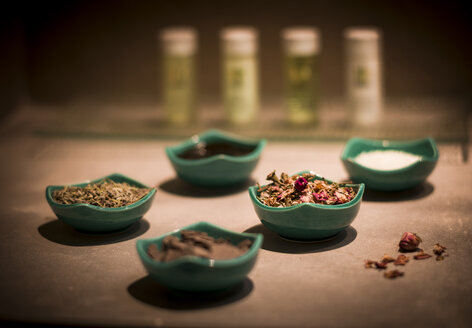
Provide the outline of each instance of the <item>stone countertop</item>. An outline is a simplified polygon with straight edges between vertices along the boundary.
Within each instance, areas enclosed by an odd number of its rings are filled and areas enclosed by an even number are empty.
[[[472,164],[462,162],[453,145],[440,147],[441,157],[435,170],[424,185],[412,191],[390,194],[366,192],[360,211],[352,226],[332,240],[321,243],[294,243],[282,239],[261,226],[249,199],[247,188],[206,190],[190,186],[178,180],[163,151],[169,141],[68,139],[21,136],[0,139],[2,155],[0,214],[0,285],[0,320],[99,326],[239,327],[338,326],[367,327],[413,325],[417,327],[468,327],[472,322],[472,240],[472,204],[470,193],[472,182]],[[157,236],[177,228],[203,220],[237,231],[261,232],[264,236],[264,244],[255,267],[243,283],[227,293],[204,297],[170,293],[148,278],[135,249],[136,239]],[[80,234],[58,221],[45,200],[44,192],[46,185],[76,183],[101,177],[116,171],[158,188],[153,206],[141,221],[123,232],[104,236]],[[292,173],[308,168],[332,180],[345,180],[346,174],[339,159],[343,144],[307,142],[291,143],[269,142],[252,177],[262,182],[269,171]],[[404,231],[417,232],[423,239],[424,250],[429,252],[437,241],[447,246],[450,256],[443,260],[410,261],[404,269],[405,276],[392,280],[385,279],[380,271],[363,268],[364,259],[378,259],[386,253],[395,256],[399,239]]]

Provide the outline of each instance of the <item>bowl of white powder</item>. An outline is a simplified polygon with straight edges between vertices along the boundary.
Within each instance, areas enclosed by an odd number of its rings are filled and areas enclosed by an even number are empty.
[[[386,191],[397,191],[412,188],[425,181],[431,173],[436,165],[439,155],[437,147],[434,139],[428,138],[410,141],[400,141],[378,140],[358,138],[352,138],[347,143],[343,151],[341,158],[344,165],[352,180],[357,183],[364,182],[367,188]]]

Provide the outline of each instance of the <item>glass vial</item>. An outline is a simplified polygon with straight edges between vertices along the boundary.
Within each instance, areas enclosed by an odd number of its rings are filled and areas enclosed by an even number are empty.
[[[194,116],[195,100],[195,57],[197,50],[197,33],[193,28],[187,27],[170,27],[162,30],[160,36],[162,45],[163,59],[163,97],[167,124],[178,126],[185,126],[192,122]]]
[[[222,30],[220,36],[222,41],[223,63],[222,71],[223,75],[223,99],[226,118],[229,123],[238,125],[250,123],[254,121],[257,115],[259,104],[258,70],[257,53],[257,32],[254,28],[246,27],[229,27]]]
[[[316,122],[318,118],[317,108],[319,95],[318,74],[320,46],[320,34],[318,30],[312,27],[293,27],[284,29],[282,33],[285,67],[284,71],[286,88],[286,105],[288,112],[288,121],[292,124],[311,124]]]
[[[377,29],[369,28],[348,28],[344,32],[346,52],[346,72],[345,79],[346,85],[347,105],[351,124],[365,126],[372,125],[380,121],[382,110],[382,92],[381,69],[381,34]]]

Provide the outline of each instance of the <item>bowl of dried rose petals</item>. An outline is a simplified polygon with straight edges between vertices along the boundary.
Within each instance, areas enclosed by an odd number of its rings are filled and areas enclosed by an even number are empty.
[[[310,171],[304,171],[291,175],[283,173],[278,177],[274,171],[266,177],[271,183],[262,186],[258,184],[249,188],[249,192],[255,211],[263,225],[285,238],[296,240],[317,240],[330,238],[350,226],[358,213],[364,191],[364,184],[336,183],[317,175]]]

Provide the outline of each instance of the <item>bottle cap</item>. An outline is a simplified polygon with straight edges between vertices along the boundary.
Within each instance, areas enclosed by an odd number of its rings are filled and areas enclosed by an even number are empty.
[[[381,33],[378,29],[374,28],[364,27],[350,27],[352,28],[347,28],[344,32],[344,37],[347,39],[362,41],[376,41],[381,38]]]
[[[257,53],[257,42],[258,34],[256,29],[251,27],[228,27],[221,30],[220,35],[223,42],[223,50],[226,54],[241,55],[251,55]]]
[[[319,53],[321,49],[320,42],[320,34],[319,30],[313,27],[290,27],[282,30],[281,36],[284,42],[284,48],[287,54],[292,55],[313,55]]]
[[[168,54],[175,55],[193,55],[196,53],[198,45],[197,44],[197,33],[195,29],[191,27],[169,27],[162,30],[160,34],[160,38],[162,42],[163,46],[163,51]]]

